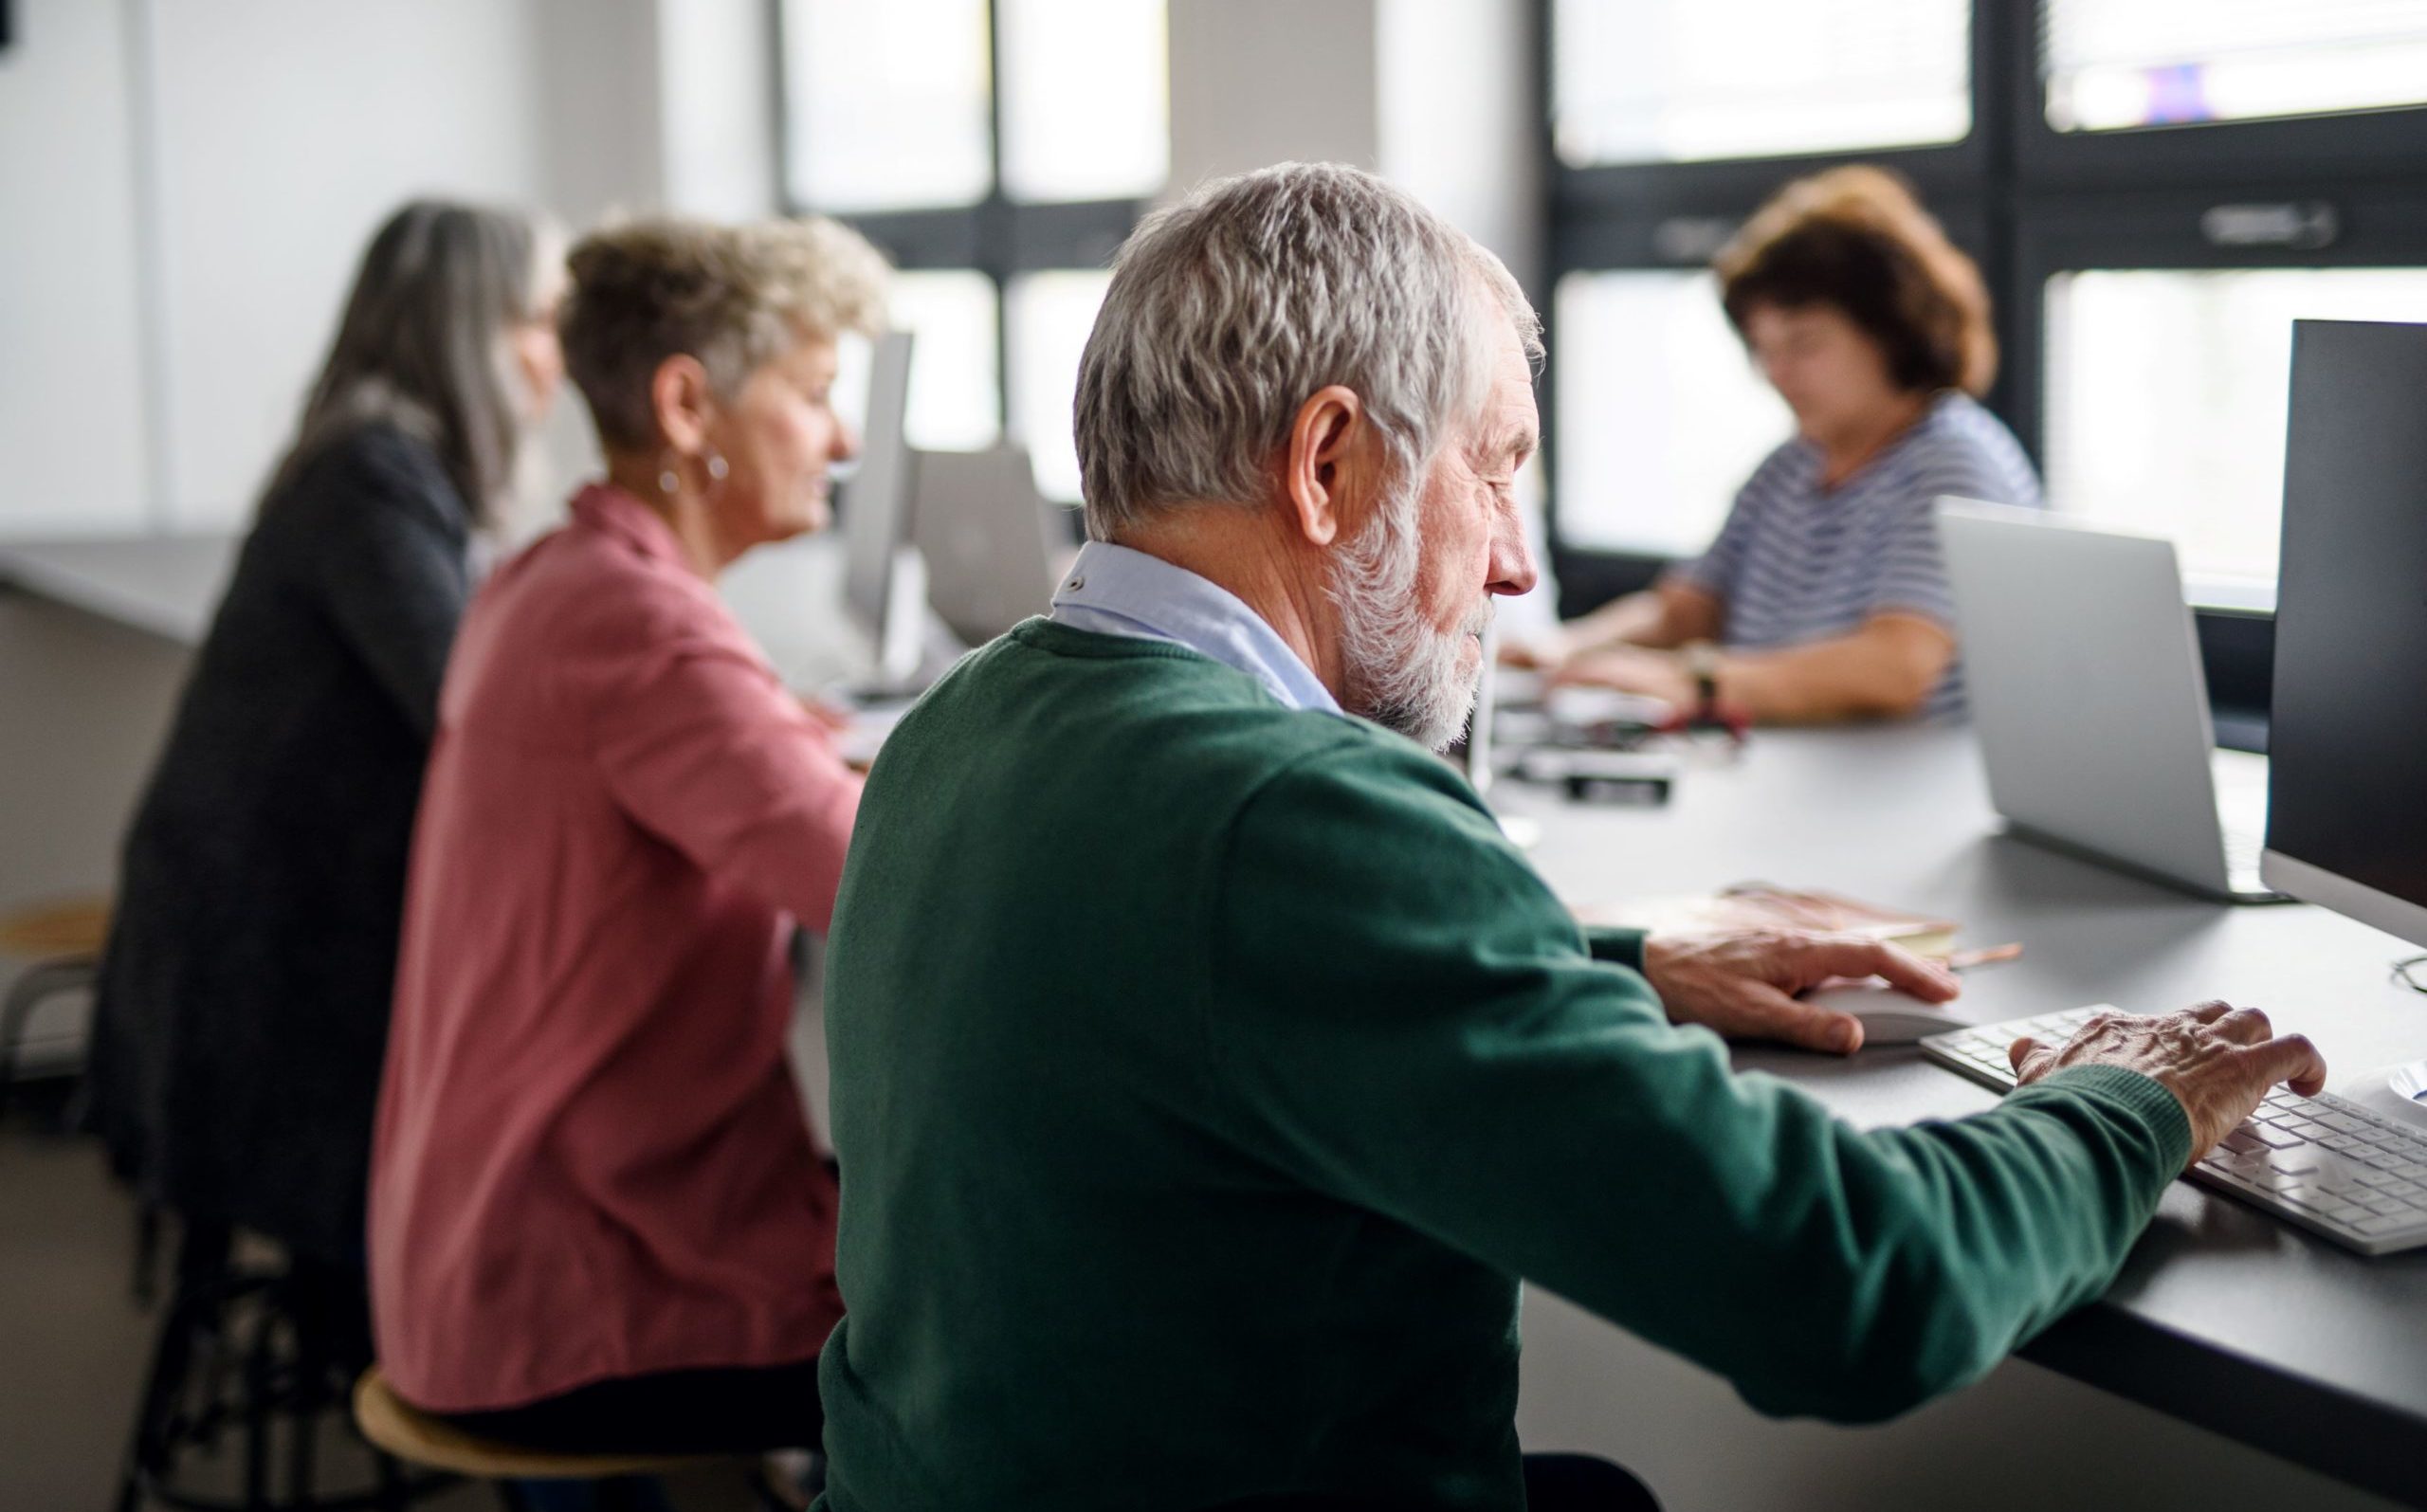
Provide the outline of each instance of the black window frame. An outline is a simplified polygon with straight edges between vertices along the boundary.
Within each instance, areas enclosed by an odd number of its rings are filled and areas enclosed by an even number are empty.
[[[1152,204],[1148,197],[1031,203],[1009,196],[1003,188],[1003,50],[995,0],[983,4],[989,56],[988,188],[982,198],[961,206],[867,211],[834,210],[797,199],[791,126],[795,82],[789,78],[785,0],[767,0],[774,28],[779,200],[790,214],[823,213],[862,232],[902,271],[976,272],[986,277],[995,289],[996,430],[1008,437],[1012,421],[1011,290],[1015,280],[1032,273],[1102,270]]]
[[[1570,167],[1558,158],[1554,138],[1555,0],[1536,0],[1537,145],[1549,209],[1547,291],[1572,272],[1696,267],[1720,237],[1786,180],[1843,162],[1874,162],[1906,173],[1957,243],[1977,257],[1991,293],[2001,356],[1998,380],[1986,399],[2044,471],[2045,288],[2056,272],[2103,267],[2427,266],[2427,106],[2205,124],[2060,134],[2044,117],[2041,0],[1972,0],[1972,134],[1944,147],[1798,155],[1721,162]],[[1558,332],[1543,379],[1546,533],[1564,618],[1653,581],[1672,557],[1570,546],[1560,532],[1555,391]],[[2201,609],[2199,628],[2218,702],[2263,704],[2272,615]],[[2208,210],[2223,206],[2329,207],[2337,233],[2325,246],[2220,245],[2202,225]],[[1544,319],[1556,323],[1556,299],[1545,298]]]

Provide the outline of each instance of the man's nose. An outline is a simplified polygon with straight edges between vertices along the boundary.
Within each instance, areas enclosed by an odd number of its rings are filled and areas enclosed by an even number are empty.
[[[1532,591],[1539,581],[1539,572],[1522,527],[1512,520],[1495,535],[1491,563],[1492,577],[1487,590],[1490,593],[1506,596],[1519,596]]]

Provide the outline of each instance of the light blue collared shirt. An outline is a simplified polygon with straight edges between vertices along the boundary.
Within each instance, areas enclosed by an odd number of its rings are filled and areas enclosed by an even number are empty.
[[[1288,708],[1341,714],[1335,699],[1275,630],[1241,600],[1204,577],[1142,552],[1105,542],[1087,542],[1051,598],[1050,620],[1085,631],[1160,640],[1178,644],[1254,677]]]

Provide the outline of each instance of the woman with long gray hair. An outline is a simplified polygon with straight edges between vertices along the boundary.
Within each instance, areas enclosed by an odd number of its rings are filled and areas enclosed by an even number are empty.
[[[360,1329],[364,1193],[413,815],[436,720],[441,675],[470,588],[469,550],[507,495],[519,454],[561,383],[553,316],[562,281],[558,240],[529,215],[424,200],[396,210],[371,241],[292,443],[275,466],[124,847],[119,903],[100,975],[86,1116],[121,1175],[185,1221],[189,1246],[241,1228],[280,1240],[298,1264],[331,1266]]]

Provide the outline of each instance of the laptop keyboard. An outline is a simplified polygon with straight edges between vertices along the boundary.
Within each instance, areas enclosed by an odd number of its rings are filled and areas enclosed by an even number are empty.
[[[2427,1134],[2329,1093],[2304,1099],[2278,1085],[2253,1115],[2186,1173],[2193,1181],[2232,1195],[2363,1254],[2378,1255],[2427,1246]],[[2005,1052],[2014,1040],[2026,1034],[2050,1043],[2062,1043],[2108,1005],[2095,1006],[1930,1036],[1919,1042],[1926,1058],[1977,1082],[2003,1090],[2016,1084]]]

